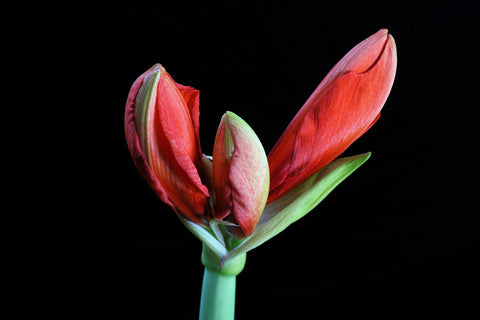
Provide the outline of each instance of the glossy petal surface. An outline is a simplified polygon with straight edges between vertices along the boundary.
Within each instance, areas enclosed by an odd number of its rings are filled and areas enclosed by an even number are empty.
[[[164,201],[179,213],[194,221],[200,222],[204,212],[208,191],[201,181],[198,169],[201,168],[198,132],[198,92],[193,88],[177,85],[161,65],[155,65],[137,80],[132,87],[127,103],[125,122],[127,141],[134,160],[139,170],[150,185]]]
[[[393,39],[386,30],[382,29],[353,48],[330,72],[320,84],[294,118],[280,138],[268,156],[271,175],[270,195],[268,201],[270,203],[298,185],[340,155],[376,121],[392,87],[396,66],[396,49]]]
[[[218,129],[214,147],[212,167],[215,189],[215,217],[219,219],[225,219],[238,224],[244,236],[252,233],[258,223],[267,199],[269,187],[269,177],[268,162],[264,149],[255,133],[243,120],[231,112],[227,112],[222,118]]]

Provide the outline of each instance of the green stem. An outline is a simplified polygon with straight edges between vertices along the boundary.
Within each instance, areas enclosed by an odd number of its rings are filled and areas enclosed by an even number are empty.
[[[235,302],[236,275],[226,275],[212,269],[205,267],[201,296],[200,315],[199,320],[234,320]]]
[[[246,259],[246,254],[240,255],[232,259],[220,259],[208,246],[204,244],[202,254],[202,262],[205,267],[202,288],[200,310],[199,320],[234,320],[235,304],[236,276],[243,270]]]

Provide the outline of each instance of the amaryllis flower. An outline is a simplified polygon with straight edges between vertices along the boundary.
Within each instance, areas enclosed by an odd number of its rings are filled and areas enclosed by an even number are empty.
[[[125,123],[127,142],[137,168],[159,197],[173,209],[184,223],[220,261],[223,269],[228,262],[266,241],[309,212],[344,179],[368,159],[369,153],[347,158],[336,158],[375,123],[392,87],[396,68],[396,51],[393,39],[386,30],[382,29],[357,45],[335,65],[299,111],[268,155],[268,163],[262,145],[251,128],[235,114],[228,112],[222,118],[217,133],[212,158],[203,155],[200,148],[199,129],[199,92],[193,88],[177,84],[161,65],[155,65],[136,80],[131,89],[126,106]]]

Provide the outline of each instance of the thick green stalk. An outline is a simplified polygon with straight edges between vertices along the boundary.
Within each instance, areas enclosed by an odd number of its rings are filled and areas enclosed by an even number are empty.
[[[202,255],[202,262],[205,267],[202,288],[199,320],[233,320],[235,311],[235,299],[236,277],[243,269],[246,259],[246,255],[244,254],[229,260],[220,260],[216,254],[211,251],[208,246],[204,245]]]
[[[236,276],[230,275],[225,275],[217,271],[205,267],[201,296],[200,313],[199,320],[234,320],[235,300]]]

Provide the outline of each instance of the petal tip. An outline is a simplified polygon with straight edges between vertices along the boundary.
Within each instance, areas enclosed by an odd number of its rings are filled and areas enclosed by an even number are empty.
[[[388,45],[394,49],[395,51],[396,49],[396,43],[394,37],[390,34],[388,34],[388,38],[387,41]]]
[[[377,44],[372,43],[372,50],[376,45],[381,50],[375,58],[375,54],[370,56],[371,61],[369,67],[362,71],[357,73],[361,74],[366,73],[372,70],[384,56],[388,59],[396,60],[396,47],[394,39],[392,35],[388,33],[388,29],[380,29],[372,38],[376,35],[380,36],[375,41]]]
[[[166,71],[162,64],[158,63],[154,64],[150,69],[151,71],[156,72],[162,72],[162,73]]]

